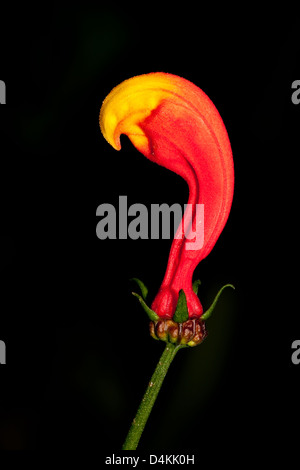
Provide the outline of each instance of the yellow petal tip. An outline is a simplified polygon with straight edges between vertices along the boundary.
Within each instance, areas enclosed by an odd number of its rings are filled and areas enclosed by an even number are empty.
[[[117,150],[121,150],[120,137],[121,134],[126,134],[135,146],[139,148],[147,146],[147,139],[142,129],[139,124],[143,122],[168,94],[174,90],[174,83],[172,79],[172,75],[161,72],[156,72],[133,77],[124,81],[115,87],[107,96],[103,102],[100,112],[99,120],[101,132],[110,145]]]

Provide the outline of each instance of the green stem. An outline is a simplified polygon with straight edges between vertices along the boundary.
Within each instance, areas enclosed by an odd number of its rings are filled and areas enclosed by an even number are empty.
[[[136,415],[132,423],[125,441],[122,448],[124,450],[136,450],[141,436],[158,394],[169,367],[177,352],[177,351],[184,346],[167,343],[163,353],[158,363],[149,383]]]

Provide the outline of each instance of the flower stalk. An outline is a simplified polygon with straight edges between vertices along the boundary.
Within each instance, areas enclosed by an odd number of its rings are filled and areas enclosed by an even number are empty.
[[[178,351],[185,346],[167,343],[148,385],[146,391],[140,404],[135,417],[133,420],[127,436],[122,448],[124,450],[136,450],[142,434],[150,414],[170,365]]]

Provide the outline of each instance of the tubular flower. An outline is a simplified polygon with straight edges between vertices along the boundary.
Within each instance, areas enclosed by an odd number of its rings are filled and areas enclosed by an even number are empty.
[[[192,281],[193,273],[198,263],[210,253],[221,233],[228,218],[233,198],[234,172],[230,142],[223,122],[215,106],[203,91],[186,79],[168,73],[151,73],[128,79],[113,89],[104,101],[100,113],[100,128],[105,138],[116,150],[120,150],[120,134],[126,134],[137,149],[150,160],[173,171],[185,179],[189,188],[188,207],[192,209],[185,212],[182,223],[172,243],[166,272],[161,286],[151,306],[151,311],[156,314],[156,320],[173,320],[182,293],[182,303],[186,305],[189,320],[200,319],[203,313],[203,309]],[[204,205],[204,239],[200,246],[197,234],[201,227],[196,215],[197,204]],[[182,228],[189,227],[190,235]],[[194,240],[190,234],[195,234]]]

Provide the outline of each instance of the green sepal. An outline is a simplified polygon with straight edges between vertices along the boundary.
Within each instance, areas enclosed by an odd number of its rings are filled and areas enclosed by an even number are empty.
[[[130,281],[133,281],[137,283],[141,291],[142,296],[144,300],[146,300],[148,293],[148,289],[142,281],[137,278],[131,278]]]
[[[195,280],[192,285],[193,291],[197,296],[198,293],[198,289],[201,284],[201,281],[199,280]]]
[[[134,292],[131,294],[138,298],[139,301],[141,305],[147,314],[150,320],[153,321],[157,321],[159,320],[159,316],[152,310],[148,307],[143,298],[138,294]]]
[[[220,289],[215,298],[213,302],[207,311],[202,315],[201,315],[200,319],[204,321],[208,319],[211,316],[214,309],[221,294],[225,288],[230,287],[233,289],[235,289],[235,287],[231,284],[226,284]]]
[[[175,312],[173,316],[173,321],[177,323],[182,323],[188,320],[189,316],[188,311],[186,296],[182,288],[179,292],[179,295],[177,304]]]

